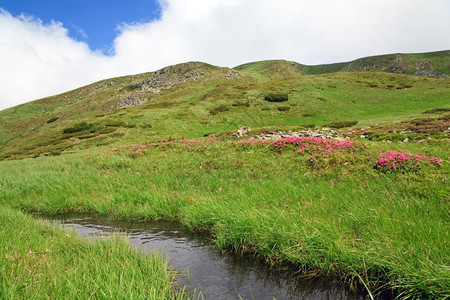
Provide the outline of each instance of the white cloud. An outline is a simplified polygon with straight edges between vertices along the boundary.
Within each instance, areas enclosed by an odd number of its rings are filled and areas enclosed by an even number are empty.
[[[75,41],[68,37],[67,31],[62,23],[43,24],[37,19],[22,16],[14,17],[4,11],[0,11],[0,81],[0,109],[45,96],[62,92],[104,78],[154,70],[172,64],[193,60],[203,61],[217,65],[232,67],[245,62],[267,59],[286,59],[308,64],[330,63],[350,60],[365,56],[398,52],[420,52],[450,49],[450,2],[446,0],[319,0],[313,1],[295,0],[159,0],[162,10],[161,19],[149,23],[135,24],[122,24],[114,44],[114,55],[110,57],[91,51],[85,43]]]

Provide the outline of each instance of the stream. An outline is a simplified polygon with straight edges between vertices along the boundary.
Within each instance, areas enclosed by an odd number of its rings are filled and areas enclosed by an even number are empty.
[[[168,221],[153,221],[119,220],[108,217],[94,215],[72,214],[60,214],[58,215],[40,215],[40,217],[62,225],[69,230],[75,229],[82,237],[102,235],[106,237],[114,232],[120,232],[128,235],[130,243],[136,248],[147,251],[157,250],[169,259],[169,266],[178,271],[177,284],[181,287],[185,285],[190,286],[191,293],[200,291],[204,299],[275,299],[279,300],[284,299],[365,299],[365,297],[351,292],[341,286],[338,282],[328,281],[324,279],[306,279],[296,275],[293,269],[287,268],[271,268],[256,259],[224,253],[213,244],[209,235],[190,231],[178,222]]]

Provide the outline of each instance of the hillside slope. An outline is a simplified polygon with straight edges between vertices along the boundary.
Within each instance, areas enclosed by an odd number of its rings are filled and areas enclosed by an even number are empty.
[[[450,76],[450,50],[434,52],[411,54],[405,54],[399,53],[367,57],[348,62],[307,66],[292,62],[279,60],[255,62],[241,65],[234,68],[236,70],[249,73],[256,77],[272,79],[288,78],[303,75],[318,75],[327,73],[346,72],[383,72],[431,77],[438,78],[445,78]]]
[[[450,79],[437,78],[372,71],[395,71],[400,69],[378,67],[370,71],[365,67],[382,58],[367,58],[344,64],[309,67],[294,62],[280,61],[268,61],[246,64],[233,69],[218,67],[198,62],[192,62],[170,66],[154,72],[108,79],[62,94],[23,104],[0,112],[0,159],[11,159],[76,151],[93,147],[111,147],[126,143],[140,143],[178,138],[193,138],[224,134],[245,125],[255,128],[280,125],[291,126],[319,126],[333,121],[354,120],[362,124],[400,121],[430,109],[449,106],[448,100]],[[417,64],[425,59],[432,60],[435,72],[448,72],[449,50],[436,53],[409,55],[408,61]],[[277,103],[264,102],[265,95],[271,93],[281,93],[289,95],[289,101]],[[399,61],[397,55],[383,57],[386,62]],[[325,74],[306,76],[320,71]],[[337,69],[344,72],[325,73]],[[401,70],[411,70],[405,67]],[[362,69],[367,72],[357,72]]]

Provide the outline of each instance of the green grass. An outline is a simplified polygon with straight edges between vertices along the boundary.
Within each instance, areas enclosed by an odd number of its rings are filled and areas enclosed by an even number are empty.
[[[406,75],[414,73],[418,64],[448,75],[448,51],[434,53],[382,56],[331,65],[307,66],[285,61],[268,61],[246,64],[232,70],[194,62],[168,67],[160,71],[104,80],[66,93],[17,106],[0,112],[0,197],[2,266],[9,275],[2,278],[2,294],[8,298],[59,297],[64,289],[73,296],[81,289],[76,276],[94,278],[84,293],[94,292],[95,297],[128,298],[131,291],[138,298],[141,294],[130,285],[118,286],[117,272],[110,276],[99,265],[109,250],[112,257],[127,265],[127,285],[132,280],[141,280],[136,288],[159,297],[181,297],[168,288],[173,277],[161,259],[135,253],[120,239],[109,242],[85,242],[41,222],[36,223],[18,211],[39,212],[89,211],[129,218],[154,219],[161,218],[178,219],[190,228],[211,231],[219,247],[246,255],[255,255],[271,263],[289,263],[305,274],[335,276],[358,288],[366,287],[374,293],[393,288],[400,298],[449,298],[449,176],[448,109],[449,80]],[[336,156],[309,165],[304,156],[289,150],[278,153],[265,147],[243,146],[228,143],[232,132],[245,125],[252,127],[252,133],[276,129],[287,130],[357,121],[357,128],[340,129],[342,133],[368,143],[369,150],[397,150],[444,159],[441,167],[424,167],[421,171],[379,172],[363,159],[364,154]],[[126,150],[109,153],[116,146],[183,139],[196,139],[204,136],[222,138],[217,144],[203,141],[195,146],[177,143],[150,148],[144,155],[128,156]],[[155,280],[162,285],[155,288],[139,276],[151,266],[159,267],[164,276]],[[115,110],[118,102],[128,97],[147,100],[143,105]],[[159,90],[145,85],[156,77],[162,80],[169,78],[173,84]],[[289,100],[282,103],[273,103],[263,100],[267,94],[285,94]],[[378,72],[393,63],[406,74]],[[58,252],[52,250],[52,245],[62,248],[64,243],[74,243],[74,247]],[[23,265],[6,264],[9,258],[23,258]],[[57,266],[55,275],[49,273],[48,265]],[[23,234],[32,237],[30,243],[23,243]],[[31,266],[40,276],[24,271]],[[366,71],[367,62],[377,66]],[[86,270],[91,264],[99,268]],[[111,270],[120,269],[118,262]]]
[[[101,239],[93,240],[82,240],[74,231],[68,232],[51,225],[47,222],[34,219],[18,211],[4,206],[0,206],[0,299],[156,299],[181,299],[183,294],[174,290],[173,286],[174,272],[169,270],[166,262],[161,255],[156,253],[144,254],[132,249],[122,236],[114,236],[107,240]]]
[[[124,150],[114,154],[96,153],[87,156],[73,155],[0,162],[0,169],[2,206],[41,212],[92,211],[119,217],[150,219],[161,218],[180,219],[187,227],[208,230],[213,234],[219,247],[239,253],[258,256],[270,263],[288,262],[297,267],[300,272],[338,277],[355,286],[367,285],[373,292],[394,286],[402,296],[438,298],[448,297],[449,277],[448,224],[448,184],[449,166],[446,161],[440,168],[426,168],[419,173],[379,173],[367,163],[345,156],[341,162],[312,167],[305,163],[303,156],[290,152],[277,153],[265,148],[245,148],[225,142],[193,146],[173,145],[150,148],[146,155],[130,158]],[[424,153],[444,158],[448,156],[448,141],[423,144],[369,144],[369,150],[376,151],[380,148]]]

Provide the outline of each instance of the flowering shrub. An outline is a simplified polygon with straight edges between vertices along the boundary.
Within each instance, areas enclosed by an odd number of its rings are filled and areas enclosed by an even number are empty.
[[[272,141],[267,141],[263,140],[255,141],[243,141],[238,144],[243,147],[260,146],[268,146],[272,151],[281,152],[290,149],[301,155],[306,155],[305,160],[309,165],[316,165],[324,162],[329,164],[334,163],[352,163],[361,162],[365,163],[369,162],[374,169],[384,172],[408,172],[421,170],[425,166],[440,166],[442,162],[437,158],[411,154],[406,152],[391,151],[385,152],[381,151],[377,154],[367,151],[367,146],[358,142],[347,140],[342,141],[315,137],[290,137]]]
[[[364,164],[382,172],[405,172],[418,171],[427,166],[440,166],[442,162],[439,158],[411,154],[406,152],[392,151],[384,152],[380,150],[378,154],[369,151],[367,145],[358,142],[347,140],[337,140],[315,137],[288,137],[273,141],[267,140],[252,140],[237,142],[229,142],[229,144],[234,144],[241,148],[263,148],[280,153],[289,150],[296,154],[304,156],[305,162],[312,166],[320,166],[336,164]],[[183,140],[175,140],[135,145],[124,146],[113,149],[114,152],[125,150],[130,157],[135,157],[145,153],[150,148],[171,145],[181,145],[189,147],[197,147],[206,148],[207,143],[215,143],[219,141],[215,139],[195,140],[181,139]]]
[[[432,165],[439,166],[442,161],[435,157],[431,157],[409,154],[411,153],[392,151],[387,152],[378,154],[377,159],[375,163],[373,163],[373,167],[378,170],[387,171],[395,171],[399,170],[406,171],[419,170],[423,168],[423,165]]]

